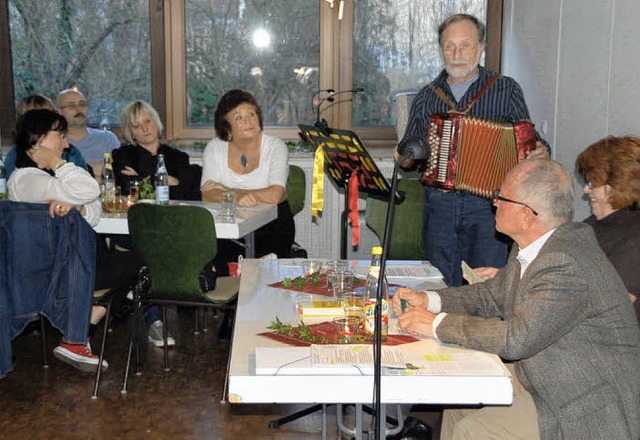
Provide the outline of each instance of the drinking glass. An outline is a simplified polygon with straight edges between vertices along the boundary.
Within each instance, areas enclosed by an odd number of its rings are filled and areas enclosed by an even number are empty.
[[[348,262],[341,260],[329,260],[324,264],[322,272],[326,274],[327,280],[327,285],[328,289],[333,287],[333,281],[335,277],[335,273],[338,272],[348,270]]]
[[[302,266],[304,273],[304,275],[307,276],[313,274],[322,270],[323,265],[322,261],[316,260],[305,260],[302,262]]]
[[[221,208],[221,221],[227,223],[235,223],[235,213],[236,209],[235,198],[236,194],[235,191],[227,191],[222,193]]]
[[[138,202],[139,200],[140,194],[140,190],[141,182],[137,180],[135,180],[131,182],[130,181],[128,202],[132,205]]]
[[[332,277],[332,283],[333,295],[336,300],[342,300],[343,293],[348,292],[353,290],[354,284],[354,275],[352,271],[346,270],[340,270],[335,272]]]
[[[351,342],[351,338],[356,334],[360,333],[361,323],[361,319],[354,316],[344,316],[332,319],[337,336],[337,344],[343,344]]]
[[[365,302],[364,291],[352,290],[350,291],[343,292],[342,297],[342,302],[343,312],[345,317],[351,317],[359,320],[360,324],[362,324],[365,316]]]

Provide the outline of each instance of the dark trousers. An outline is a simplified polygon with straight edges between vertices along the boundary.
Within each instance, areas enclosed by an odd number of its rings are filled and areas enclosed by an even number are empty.
[[[278,205],[278,215],[276,219],[255,231],[254,235],[255,251],[255,257],[259,258],[270,253],[274,253],[280,258],[291,258],[291,250],[295,237],[295,224],[288,201],[284,201]],[[245,248],[242,246],[230,240],[217,239],[218,251],[214,261],[217,272],[219,276],[228,276],[228,268],[227,263],[237,261],[239,255],[245,256]]]
[[[423,236],[423,256],[441,271],[448,286],[458,286],[462,284],[461,260],[466,261],[472,268],[485,266],[502,267],[506,264],[510,239],[495,230],[495,214],[490,200],[459,192],[447,192],[427,187],[425,193]]]

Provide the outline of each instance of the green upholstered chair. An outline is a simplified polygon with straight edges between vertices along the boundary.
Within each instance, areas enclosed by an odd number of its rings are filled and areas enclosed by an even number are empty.
[[[209,210],[198,206],[160,205],[139,203],[130,208],[128,215],[128,223],[133,249],[142,259],[148,270],[151,286],[140,293],[142,303],[162,305],[164,324],[164,350],[165,370],[169,370],[167,336],[169,327],[166,317],[166,304],[197,307],[209,307],[224,310],[234,310],[239,287],[239,278],[227,277],[218,277],[215,290],[204,293],[200,290],[199,275],[204,266],[214,258],[217,252],[217,243],[214,219]],[[127,366],[127,376],[131,353],[130,349]]]
[[[306,185],[306,179],[303,169],[295,165],[289,165],[289,175],[286,187],[288,195],[288,199],[291,209],[291,211],[294,216],[300,212],[304,208]]]
[[[388,255],[389,260],[423,260],[422,237],[424,190],[421,182],[416,179],[400,179],[398,183],[398,190],[405,192],[405,200],[395,207],[394,220]],[[369,197],[367,201],[365,220],[368,227],[375,232],[382,244],[385,228],[388,202]]]
[[[293,216],[299,213],[304,208],[306,191],[306,179],[303,169],[295,165],[289,165],[289,175],[286,186],[290,208]],[[307,258],[307,251],[298,244],[295,241],[292,246],[292,257],[297,258]]]

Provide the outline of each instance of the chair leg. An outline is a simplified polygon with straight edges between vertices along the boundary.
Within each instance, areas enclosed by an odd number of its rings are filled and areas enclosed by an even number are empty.
[[[168,345],[167,341],[168,337],[168,323],[166,310],[166,306],[162,305],[163,326],[164,354],[164,371],[170,371],[168,360]]]
[[[207,308],[203,308],[202,311],[204,316],[203,319],[203,330],[204,332],[208,332],[208,310]]]
[[[195,335],[199,335],[200,334],[199,327],[199,318],[200,308],[196,307],[195,310],[195,329],[193,334]]]
[[[95,399],[98,397],[98,393],[103,363],[107,336],[109,328],[109,323],[111,303],[111,299],[110,298],[107,304],[107,309],[106,314],[104,318],[104,326],[101,344],[101,349],[99,357],[99,362],[96,374],[96,376],[92,398]]]
[[[45,328],[44,315],[40,314],[41,340],[42,347],[43,361],[43,368],[45,369],[49,368],[47,357],[46,339]]]

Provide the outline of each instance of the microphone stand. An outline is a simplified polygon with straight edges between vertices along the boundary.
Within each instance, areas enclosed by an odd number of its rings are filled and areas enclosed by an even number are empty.
[[[382,325],[382,278],[385,274],[395,208],[397,196],[398,167],[407,160],[425,159],[429,154],[429,147],[423,144],[419,137],[411,136],[402,140],[398,146],[398,152],[403,155],[396,162],[394,166],[384,234],[383,239],[383,250],[381,258],[380,273],[380,279],[378,283],[376,294],[374,342],[374,419],[375,424],[374,427],[375,439],[380,440],[386,421],[381,416],[381,389],[382,337],[381,333]]]
[[[351,101],[349,100],[340,100],[335,103],[335,96],[347,93],[351,93],[354,94],[364,92],[364,88],[359,87],[351,89],[335,92],[335,89],[317,90],[312,97],[312,105],[315,98],[322,92],[327,92],[328,96],[319,100],[316,110],[316,121],[314,125],[327,137],[331,135],[331,131],[326,120],[320,118],[322,110],[321,109],[322,104],[326,101],[333,103],[324,109],[324,111],[336,104]]]

